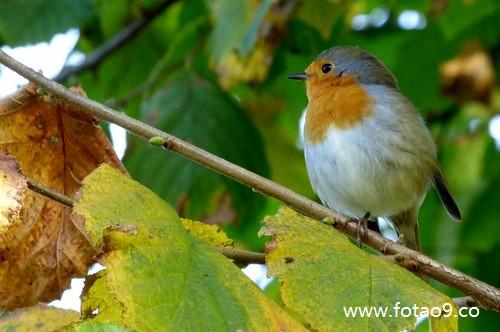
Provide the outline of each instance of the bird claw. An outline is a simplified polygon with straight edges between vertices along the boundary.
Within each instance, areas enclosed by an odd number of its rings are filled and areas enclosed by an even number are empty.
[[[363,217],[357,220],[356,233],[356,237],[358,244],[360,248],[363,248],[363,245],[361,241],[361,227],[362,225],[365,239],[368,233],[368,218],[370,217],[370,213],[366,213]]]

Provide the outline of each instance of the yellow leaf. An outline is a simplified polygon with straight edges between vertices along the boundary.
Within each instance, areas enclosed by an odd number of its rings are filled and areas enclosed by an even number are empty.
[[[407,328],[414,328],[416,320],[419,316],[434,307],[440,309],[446,304],[454,308],[453,301],[434,289],[417,276],[398,266],[366,252],[351,243],[348,238],[333,228],[303,216],[288,208],[282,208],[275,216],[266,218],[262,234],[274,236],[275,248],[266,257],[270,275],[275,275],[279,277],[281,284],[280,290],[284,304],[292,311],[301,316],[307,325],[318,331],[400,331]],[[360,311],[371,311],[371,316],[361,317]],[[457,319],[453,315],[447,319],[452,326]]]
[[[228,248],[233,247],[234,244],[232,239],[229,239],[222,229],[216,225],[211,225],[200,222],[182,218],[181,221],[185,229],[192,235],[196,237],[204,242],[209,245],[217,247],[224,247]]]
[[[257,42],[257,44],[247,56],[242,56],[235,50],[233,50],[228,53],[217,63],[216,70],[219,77],[219,81],[222,86],[227,89],[233,86],[239,82],[258,82],[262,81],[266,78],[273,56],[273,49],[263,41]]]
[[[452,316],[457,317],[457,311],[455,307],[451,306],[448,311],[442,313],[441,317],[437,317],[429,316],[429,330],[432,332],[459,332],[458,325],[458,319],[450,319],[446,316]]]
[[[104,164],[85,179],[81,198],[75,205],[75,212],[83,216],[92,242],[103,247],[105,254],[100,261],[107,267],[97,275],[94,284],[87,289],[83,299],[83,314],[97,321],[115,324],[139,331],[304,331],[304,327],[292,318],[260,290],[232,263],[214,248],[191,236],[184,228],[174,210],[149,190]],[[91,314],[97,311],[96,317]]]

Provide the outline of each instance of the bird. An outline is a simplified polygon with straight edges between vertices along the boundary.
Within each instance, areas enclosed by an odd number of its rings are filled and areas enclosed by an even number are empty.
[[[418,212],[431,185],[435,188],[441,201],[451,218],[460,222],[461,215],[437,158],[437,149],[430,132],[423,119],[412,103],[402,92],[394,75],[376,56],[356,46],[336,46],[321,52],[303,72],[289,75],[288,79],[305,80],[308,102],[303,123],[303,145],[307,172],[314,191],[324,205],[352,219],[358,220],[358,235],[360,223],[364,222],[366,235],[366,222],[375,218],[383,218],[390,221],[397,231],[401,242],[410,249],[421,251],[418,230]]]

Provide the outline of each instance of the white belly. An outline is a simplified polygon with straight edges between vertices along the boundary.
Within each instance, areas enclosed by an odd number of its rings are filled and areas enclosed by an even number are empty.
[[[362,217],[368,212],[373,216],[392,216],[422,202],[430,182],[432,167],[421,157],[422,153],[434,154],[434,145],[425,127],[414,135],[408,133],[405,129],[415,132],[414,128],[399,128],[397,123],[387,123],[387,110],[380,110],[378,116],[366,120],[360,125],[344,130],[330,128],[324,141],[320,143],[303,142],[307,169],[312,186],[319,197],[325,205],[347,216],[357,218]],[[395,126],[394,130],[384,130],[389,124]]]

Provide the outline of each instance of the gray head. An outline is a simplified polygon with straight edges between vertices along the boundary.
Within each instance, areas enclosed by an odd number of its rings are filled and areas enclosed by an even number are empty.
[[[357,82],[364,84],[372,84],[383,85],[398,89],[398,84],[396,79],[392,73],[385,66],[382,62],[373,55],[357,47],[347,46],[333,47],[322,52],[309,67],[306,73],[300,74],[290,75],[289,78],[296,79],[307,79],[309,75],[309,71],[316,65],[320,64],[322,72],[326,74],[332,73],[332,75],[342,76],[343,75],[356,77]]]

